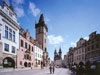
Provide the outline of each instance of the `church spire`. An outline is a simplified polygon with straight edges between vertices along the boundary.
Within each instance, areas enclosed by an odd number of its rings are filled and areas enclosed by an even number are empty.
[[[57,54],[56,48],[54,54]]]
[[[59,53],[62,53],[61,48],[60,46]]]
[[[44,15],[42,13],[39,20],[39,23],[44,22]]]

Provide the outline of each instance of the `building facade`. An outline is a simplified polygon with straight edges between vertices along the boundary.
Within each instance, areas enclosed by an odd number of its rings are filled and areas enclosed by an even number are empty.
[[[80,39],[77,43],[77,45],[74,49],[74,55],[73,53],[74,58],[73,56],[73,62],[76,64],[80,64],[78,63],[83,62],[85,65],[85,48],[83,44],[87,41],[86,40],[82,38],[80,38]]]
[[[91,33],[89,36],[89,40],[85,43],[85,47],[86,53],[85,51],[86,55],[86,61],[90,61],[91,63],[95,61],[100,61],[100,34],[98,34],[95,32]]]
[[[69,48],[68,55],[67,53],[68,57],[67,60],[68,58],[67,64],[68,62],[69,67],[73,67],[71,66],[75,64],[79,65],[81,61],[84,65],[85,64],[89,61],[91,63],[96,62],[100,62],[100,34],[98,34],[95,32],[97,31],[93,32],[89,35],[89,38],[90,39],[86,40],[82,38],[79,38],[81,39],[77,42],[77,46],[73,48],[71,48],[73,47]]]
[[[41,66],[41,62],[43,62],[43,51],[40,45],[38,43],[37,45],[35,41],[34,47],[35,53],[35,65],[36,67],[40,67]]]
[[[69,48],[68,57],[68,67],[71,68],[73,64],[73,61],[74,57],[73,59],[74,52],[74,48],[72,47]]]
[[[12,7],[13,6],[9,6],[4,2],[3,1],[3,6],[0,6],[0,66],[3,67],[16,67],[17,65],[16,60],[17,62],[17,52],[19,48],[19,27],[20,29],[19,24],[17,20],[17,17]]]
[[[68,69],[69,65],[68,67],[69,62],[68,64],[69,59],[68,61],[69,52],[67,52],[66,57],[66,66]]]
[[[46,24],[45,23],[43,14],[41,14],[40,18],[38,23],[35,24],[36,32],[36,42],[37,40],[39,44],[42,45],[43,55],[43,62],[44,66],[47,66],[48,64],[48,58],[47,45],[47,35],[48,29]],[[41,38],[40,39],[40,37],[41,37]]]
[[[30,68],[34,67],[35,61],[34,62],[35,58],[34,44],[34,40],[30,35],[28,31],[23,31],[25,30],[21,28],[20,30],[19,41],[19,48],[17,56],[17,67],[21,68],[28,67],[32,67]]]

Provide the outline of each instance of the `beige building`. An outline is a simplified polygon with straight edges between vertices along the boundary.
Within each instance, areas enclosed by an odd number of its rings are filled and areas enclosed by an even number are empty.
[[[73,62],[77,64],[79,64],[81,62],[85,63],[85,48],[83,44],[87,41],[86,40],[82,38],[80,38],[80,39],[77,43],[77,45],[74,49],[73,58]]]
[[[74,62],[73,61],[74,57],[73,59],[74,49],[75,48],[71,47],[69,48],[68,57],[68,67],[71,68]]]
[[[67,52],[66,57],[66,67],[68,67],[68,60],[69,52]]]
[[[94,62],[95,61],[100,61],[100,34],[96,34],[96,32],[94,32],[89,35],[89,40],[85,43],[86,57],[86,61]]]

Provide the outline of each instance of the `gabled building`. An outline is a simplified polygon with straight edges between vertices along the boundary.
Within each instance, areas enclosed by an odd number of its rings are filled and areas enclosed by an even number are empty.
[[[18,68],[31,67],[31,68],[34,67],[35,63],[34,59],[35,61],[35,57],[34,44],[34,40],[30,35],[28,31],[26,31],[22,28],[20,29],[19,42],[19,48],[17,56],[17,66]]]
[[[17,16],[12,7],[13,6],[9,6],[4,2],[3,1],[3,6],[0,6],[0,66],[3,67],[17,67],[17,62],[16,64],[17,58],[17,52],[19,49],[19,27],[20,29],[19,24],[17,20]]]

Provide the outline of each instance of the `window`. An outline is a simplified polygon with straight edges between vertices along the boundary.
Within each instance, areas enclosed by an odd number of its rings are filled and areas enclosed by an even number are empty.
[[[25,54],[24,57],[25,60],[27,58]]]
[[[9,39],[8,38],[8,28],[9,27],[5,26],[5,38]]]
[[[31,55],[29,59],[30,61],[31,59]]]
[[[15,31],[13,31],[13,42],[15,42]]]
[[[9,13],[9,14],[12,18],[12,13],[10,12]]]
[[[27,43],[25,41],[25,47],[27,50]]]
[[[5,48],[4,46],[5,51],[9,51],[9,45],[5,43]]]
[[[93,44],[91,48],[92,48],[93,51],[94,47]]]
[[[0,34],[0,41],[1,39],[1,32]]]
[[[33,52],[33,48],[32,46],[32,50]]]
[[[12,46],[12,53],[15,53],[15,48],[16,47]]]
[[[45,42],[46,44],[46,40],[45,38]]]
[[[12,40],[12,29],[9,29],[9,39]]]
[[[21,40],[21,47],[23,47],[23,40]]]
[[[88,47],[88,51],[90,51],[90,47]]]
[[[99,44],[96,44],[96,48],[99,48]]]
[[[22,65],[22,61],[20,61],[20,65]]]
[[[29,44],[29,50],[30,52],[30,47],[31,47]]]

